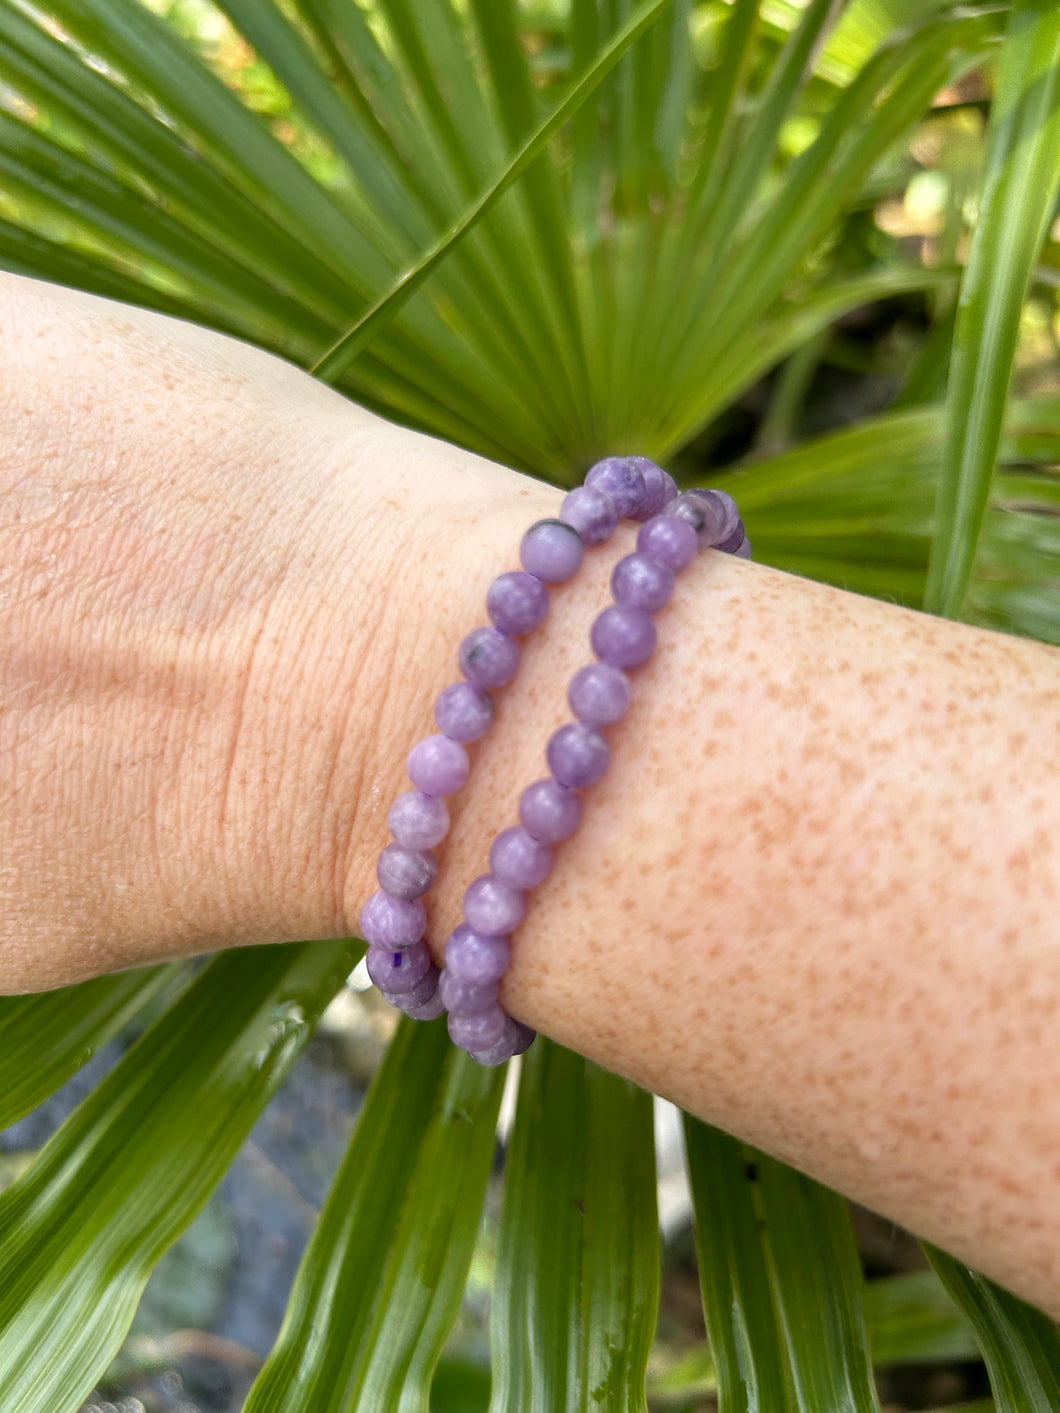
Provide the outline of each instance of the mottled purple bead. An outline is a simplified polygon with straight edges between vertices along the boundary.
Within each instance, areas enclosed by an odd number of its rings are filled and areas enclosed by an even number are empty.
[[[639,522],[644,522],[660,512],[678,493],[676,483],[670,475],[649,458],[640,456],[634,456],[629,458],[634,467],[641,472],[645,486],[645,493],[640,505],[631,518]]]
[[[516,1055],[524,1053],[533,1042],[537,1034],[535,1030],[521,1022],[514,1021],[516,1032],[516,1046],[514,1051]]]
[[[400,900],[383,891],[376,891],[365,903],[360,916],[360,935],[373,946],[396,950],[411,946],[422,938],[426,923],[426,910],[421,900]]]
[[[575,716],[591,728],[614,724],[625,715],[631,700],[631,690],[628,678],[617,668],[601,663],[593,663],[581,669],[572,679],[568,689],[568,701]]]
[[[694,560],[699,548],[698,537],[693,527],[678,517],[661,513],[647,521],[638,532],[637,550],[665,564],[676,574]]]
[[[406,991],[396,992],[383,990],[382,993],[391,1004],[409,1014],[431,1002],[437,993],[439,976],[438,968],[432,962],[426,972],[414,986]],[[417,1016],[413,1018],[423,1019],[428,1017]],[[434,1013],[441,1014],[441,1008]]]
[[[675,581],[673,572],[668,566],[649,555],[637,552],[624,557],[614,568],[611,580],[612,593],[617,603],[639,608],[651,613],[658,612],[670,601]]]
[[[535,781],[523,791],[519,803],[519,814],[522,824],[534,838],[547,843],[557,843],[573,835],[582,820],[582,803],[576,792],[565,788],[552,778]]]
[[[580,535],[572,526],[559,519],[545,519],[535,523],[525,533],[521,543],[520,558],[524,569],[547,583],[560,583],[570,579],[578,571],[584,556],[584,546]]]
[[[504,936],[481,934],[473,931],[466,923],[461,923],[451,934],[446,945],[445,956],[445,969],[455,977],[478,986],[499,980],[509,966],[511,951],[509,940]]]
[[[450,825],[449,811],[443,799],[423,794],[420,790],[410,790],[399,796],[391,807],[388,817],[388,824],[397,843],[413,849],[429,849],[441,842],[448,833]]]
[[[384,849],[377,863],[377,876],[381,887],[389,894],[399,899],[410,900],[421,897],[432,887],[437,877],[438,863],[433,854],[424,850],[412,849],[393,842]]]
[[[437,1019],[445,1013],[444,1005],[436,988],[428,999],[417,1005],[401,1005],[399,1000],[399,1008],[412,1019],[418,1021],[431,1021]]]
[[[580,722],[566,724],[554,732],[548,743],[546,755],[550,769],[559,783],[573,789],[591,785],[604,776],[610,763],[610,751],[607,741],[598,731]]]
[[[373,946],[369,948],[366,959],[368,972],[373,982],[382,992],[395,994],[411,992],[430,970],[432,963],[429,951],[424,942],[417,942],[408,948],[397,950]]]
[[[552,863],[552,849],[545,843],[536,839],[522,826],[514,826],[501,832],[493,842],[490,853],[490,865],[494,876],[510,887],[525,890],[536,886],[542,882],[549,873]]]
[[[498,1004],[489,1009],[472,1015],[450,1015],[448,1021],[449,1034],[455,1044],[469,1051],[484,1051],[496,1044],[503,1034],[508,1017]]]
[[[585,476],[584,486],[605,492],[612,501],[620,520],[633,517],[643,502],[646,492],[644,476],[632,457],[607,457],[595,464]]]
[[[516,1022],[511,1017],[506,1017],[504,1028],[500,1037],[494,1044],[485,1049],[470,1051],[472,1058],[482,1066],[492,1067],[503,1063],[517,1053],[520,1037]]]
[[[680,519],[695,531],[700,549],[713,545],[723,524],[723,508],[708,498],[706,493],[698,488],[682,493],[666,507],[664,514]]]
[[[470,763],[466,749],[462,744],[442,734],[436,734],[423,739],[410,752],[407,763],[408,774],[414,785],[427,796],[447,796],[459,790],[466,781],[470,770]]]
[[[576,529],[585,545],[592,546],[606,542],[613,534],[620,518],[614,502],[604,491],[587,485],[574,488],[565,498],[560,509],[560,518]]]
[[[500,687],[510,682],[517,672],[520,654],[518,645],[509,637],[494,627],[482,627],[473,631],[463,640],[459,652],[460,667],[467,679],[479,688]]]
[[[455,976],[446,968],[442,971],[439,982],[439,990],[443,1004],[449,1013],[459,1015],[473,1015],[489,1009],[497,1004],[499,989],[498,980],[494,980],[480,984],[469,982]]]
[[[507,634],[520,635],[529,633],[541,623],[547,615],[549,606],[548,592],[540,578],[523,571],[511,571],[494,579],[487,594],[487,611],[496,628]]]
[[[463,899],[464,914],[468,924],[474,931],[494,935],[508,934],[522,921],[526,910],[526,901],[523,893],[489,874],[475,879],[465,891]]]
[[[456,741],[465,743],[480,739],[489,731],[494,718],[495,710],[493,701],[485,691],[469,682],[465,681],[448,686],[438,697],[434,712],[436,723],[443,734]]]
[[[739,546],[744,536],[744,527],[735,500],[726,492],[712,488],[699,490],[695,492],[713,507],[714,527],[711,532],[710,544],[723,552],[734,552]]]
[[[594,622],[591,632],[591,645],[599,659],[609,665],[625,669],[635,668],[648,660],[654,651],[657,640],[655,625],[650,615],[642,609],[620,605],[616,605],[603,611]]]
[[[741,543],[733,553],[736,557],[749,560],[752,558],[752,547],[750,541],[745,534]]]

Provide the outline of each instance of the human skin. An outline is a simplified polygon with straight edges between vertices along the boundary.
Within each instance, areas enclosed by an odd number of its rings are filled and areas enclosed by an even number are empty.
[[[614,760],[516,933],[502,1000],[516,1017],[903,1223],[1060,1317],[1060,854],[1060,653],[1038,644],[957,625],[709,552],[681,576],[651,664],[635,674],[633,708],[610,735]],[[354,934],[411,745],[431,731],[433,698],[454,679],[459,640],[482,620],[491,577],[515,564],[523,529],[560,505],[556,489],[376,418],[278,359],[196,327],[18,277],[0,275],[0,350],[0,993],[52,988],[99,973],[238,944]],[[544,743],[567,713],[565,683],[588,658],[588,629],[636,527],[623,526],[554,597],[548,623],[533,636],[453,811],[429,923],[436,960],[496,831],[515,821],[519,791],[544,773]]]

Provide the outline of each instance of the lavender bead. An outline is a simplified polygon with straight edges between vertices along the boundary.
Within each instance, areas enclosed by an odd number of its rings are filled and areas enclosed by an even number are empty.
[[[522,892],[502,882],[491,874],[481,876],[473,881],[465,891],[463,899],[464,914],[468,924],[474,931],[492,935],[501,935],[509,933],[522,921],[526,910],[526,901]]]
[[[552,851],[546,843],[536,839],[522,826],[514,826],[501,832],[493,842],[490,853],[490,864],[493,875],[508,886],[524,890],[534,887],[541,883],[549,873],[552,863]]]
[[[456,1015],[473,1015],[489,1009],[497,1004],[499,989],[498,981],[494,980],[480,985],[455,977],[446,969],[441,972],[439,983],[439,991],[443,1003],[448,1013]]]
[[[393,897],[406,900],[418,899],[431,888],[437,877],[438,862],[432,853],[392,843],[385,848],[377,862],[377,877],[382,889]]]
[[[744,535],[744,529],[735,500],[728,493],[712,488],[699,490],[695,492],[711,505],[717,525],[710,540],[712,546],[724,552],[732,552],[739,547]]]
[[[412,1019],[418,1021],[433,1021],[445,1013],[445,1008],[437,989],[426,1001],[418,1005],[400,1005],[399,1008]]]
[[[752,547],[750,541],[745,534],[741,543],[733,553],[737,557],[749,560],[752,558]]]
[[[465,637],[459,651],[459,664],[466,678],[477,687],[484,688],[503,686],[512,680],[518,668],[520,654],[517,643],[494,627],[482,627],[473,631]]]
[[[649,519],[638,532],[637,550],[666,565],[676,573],[683,569],[695,559],[699,546],[698,538],[693,527],[680,518],[667,514],[660,514]]]
[[[628,678],[617,668],[601,663],[593,663],[580,670],[573,678],[568,689],[568,701],[575,716],[591,728],[613,724],[625,715],[631,701],[631,690]]]
[[[479,1052],[487,1050],[499,1040],[504,1032],[508,1017],[498,1004],[489,1009],[472,1015],[450,1015],[448,1021],[449,1034],[455,1044],[469,1051]]]
[[[476,933],[465,923],[455,928],[447,943],[445,953],[445,970],[453,977],[477,986],[482,986],[500,979],[509,965],[511,950],[507,937]]]
[[[360,932],[362,937],[372,945],[395,950],[409,947],[423,936],[426,923],[426,911],[422,901],[398,899],[381,890],[371,895],[362,909],[360,917]]]
[[[637,667],[647,661],[655,649],[657,638],[654,622],[648,613],[639,608],[617,605],[603,611],[594,622],[591,632],[592,647],[598,658],[608,665],[625,669]]]
[[[518,1021],[514,1021],[516,1032],[517,1041],[514,1054],[522,1054],[529,1048],[538,1033],[530,1027]]]
[[[522,824],[534,838],[547,843],[557,843],[573,835],[582,820],[582,803],[576,792],[566,789],[551,777],[534,782],[523,791],[519,803],[519,814]]]
[[[424,738],[410,752],[407,763],[408,774],[414,785],[425,794],[431,796],[447,796],[458,790],[466,782],[470,769],[470,763],[465,746],[440,734]]]
[[[443,799],[423,794],[420,790],[412,790],[404,793],[395,800],[388,815],[388,824],[396,842],[406,847],[416,849],[429,849],[442,841],[448,833],[450,825],[449,811]]]
[[[493,701],[485,691],[469,682],[465,681],[448,686],[438,697],[434,712],[436,723],[444,735],[455,741],[468,742],[480,739],[488,732],[493,722],[495,711]]]
[[[367,969],[373,983],[382,991],[389,994],[407,993],[412,991],[428,973],[432,965],[430,953],[425,943],[417,942],[408,948],[395,950],[372,946],[367,953]]]
[[[432,962],[423,977],[409,990],[400,992],[385,991],[381,992],[391,1004],[408,1013],[429,1003],[437,995],[439,972]]]
[[[614,502],[608,494],[600,489],[584,485],[573,489],[565,498],[561,506],[560,519],[576,528],[584,545],[595,545],[606,542],[613,534],[620,518]]]
[[[613,570],[611,581],[612,592],[616,602],[622,604],[643,609],[649,613],[658,612],[668,603],[673,591],[675,581],[673,572],[667,565],[648,555],[636,551],[620,560]]]
[[[547,746],[547,758],[550,769],[560,784],[572,789],[591,785],[603,777],[610,763],[610,750],[606,740],[598,731],[579,722],[560,727],[552,736]]]
[[[622,519],[633,517],[643,502],[646,492],[644,475],[631,457],[607,457],[595,464],[585,476],[584,486],[605,492],[614,504],[618,517]]]
[[[523,571],[513,571],[501,575],[492,582],[487,597],[487,611],[497,629],[507,634],[522,635],[530,632],[540,624],[547,615],[549,606],[548,592],[540,579]]]
[[[628,458],[634,467],[641,472],[645,485],[645,494],[638,509],[629,517],[642,523],[662,512],[664,508],[678,493],[676,483],[670,475],[649,458],[640,456],[635,456]]]
[[[519,1052],[518,1047],[520,1037],[516,1022],[511,1017],[506,1017],[505,1025],[500,1038],[491,1046],[485,1049],[469,1051],[472,1057],[480,1065],[491,1067],[501,1064]]]
[[[547,583],[559,583],[570,579],[577,572],[584,556],[584,546],[580,535],[572,526],[559,519],[546,519],[537,522],[528,529],[521,542],[520,557],[524,569]]]

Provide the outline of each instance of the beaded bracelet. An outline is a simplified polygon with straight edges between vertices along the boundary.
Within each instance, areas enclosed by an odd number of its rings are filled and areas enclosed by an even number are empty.
[[[472,631],[460,646],[459,661],[465,680],[443,690],[434,709],[440,734],[425,738],[409,753],[408,771],[414,787],[396,800],[387,819],[395,841],[382,852],[377,870],[380,886],[361,910],[361,933],[368,942],[367,971],[388,1001],[415,1019],[432,1020],[448,1010],[450,1037],[482,1064],[496,1065],[528,1048],[536,1033],[504,1012],[498,1001],[499,985],[511,957],[508,936],[526,914],[525,891],[543,881],[552,866],[552,846],[575,833],[583,812],[578,790],[603,778],[611,753],[600,728],[617,723],[629,707],[631,692],[626,671],[646,663],[657,645],[653,616],[670,600],[676,574],[707,546],[748,558],[751,549],[734,501],[723,491],[698,489],[679,494],[671,476],[646,457],[610,457],[596,464],[564,501],[558,519],[538,521],[524,535],[520,551],[523,570],[499,575],[488,591],[487,608],[494,625]],[[521,651],[513,640],[541,625],[550,607],[546,585],[566,582],[580,567],[585,547],[606,542],[624,517],[641,522],[636,551],[618,562],[610,579],[615,604],[598,615],[590,639],[598,661],[579,670],[569,686],[568,701],[577,720],[557,729],[547,745],[550,776],[527,787],[519,801],[520,823],[499,833],[490,850],[491,872],[474,880],[464,894],[464,920],[447,939],[444,971],[435,968],[425,941],[426,911],[422,898],[438,876],[433,848],[449,831],[449,813],[444,799],[465,784],[471,766],[465,744],[483,737],[492,725],[495,707],[487,689],[507,685],[517,672]]]

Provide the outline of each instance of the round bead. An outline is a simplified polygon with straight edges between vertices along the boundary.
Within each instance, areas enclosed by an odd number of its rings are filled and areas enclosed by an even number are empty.
[[[373,982],[382,992],[395,994],[411,992],[430,970],[432,963],[429,951],[424,942],[416,942],[410,947],[399,950],[386,949],[375,946],[369,948],[366,959],[368,972]]]
[[[392,843],[384,849],[377,863],[377,878],[384,891],[397,898],[407,900],[419,898],[429,890],[437,878],[438,864],[434,855],[427,851],[415,849]]]
[[[371,895],[362,909],[360,917],[360,935],[373,946],[395,950],[408,947],[422,938],[426,923],[426,910],[421,900],[400,900],[381,890]]]
[[[443,799],[423,794],[420,790],[410,790],[399,796],[392,806],[388,816],[389,827],[397,843],[412,849],[429,849],[441,842],[448,833],[450,825],[449,811]]]
[[[625,519],[634,516],[644,500],[646,489],[644,476],[632,457],[607,457],[595,464],[588,472],[584,482],[585,486],[605,492],[613,502],[619,519]]]
[[[517,1034],[517,1042],[514,1054],[524,1053],[529,1048],[538,1033],[530,1027],[519,1021],[514,1021]]]
[[[433,1021],[445,1013],[444,1005],[436,987],[432,995],[425,1001],[418,1005],[401,1004],[401,998],[397,998],[396,1003],[401,1010],[412,1019],[418,1021]]]
[[[501,1064],[518,1052],[519,1036],[518,1024],[511,1017],[506,1017],[505,1025],[500,1038],[491,1046],[486,1049],[470,1051],[472,1058],[481,1065],[491,1067]]]
[[[526,910],[526,901],[522,892],[502,882],[491,874],[476,878],[465,891],[463,899],[464,914],[468,924],[474,931],[492,935],[501,935],[509,933],[522,921]]]
[[[476,1052],[487,1050],[501,1038],[508,1018],[500,1006],[496,1004],[487,1010],[470,1015],[449,1015],[448,1024],[450,1036],[455,1044],[467,1050]]]
[[[414,785],[427,796],[447,796],[460,789],[467,779],[470,769],[470,762],[464,745],[438,733],[423,739],[411,750],[407,764],[408,774]]]
[[[714,528],[711,535],[710,544],[723,552],[733,552],[740,544],[744,535],[744,529],[735,500],[726,492],[712,488],[695,491],[699,496],[712,507],[714,518]]]
[[[487,693],[470,682],[464,681],[449,686],[439,695],[434,710],[435,720],[442,733],[455,741],[466,742],[477,740],[487,734],[493,722],[495,710],[493,702]]]
[[[397,992],[382,991],[385,998],[398,1008],[410,1014],[415,1010],[426,1005],[436,997],[438,986],[439,972],[432,962],[426,972],[414,986],[407,991]],[[433,1017],[417,1016],[418,1020]],[[441,1014],[441,1010],[437,1010],[434,1014]]]
[[[606,740],[599,732],[581,722],[566,724],[552,735],[547,748],[547,757],[550,769],[559,783],[573,789],[591,785],[603,777],[610,763],[610,750]]]
[[[750,541],[745,534],[741,543],[733,553],[737,557],[749,560],[752,558],[752,547]]]
[[[597,618],[591,630],[591,641],[593,649],[599,659],[606,664],[624,669],[635,668],[648,660],[655,649],[657,638],[655,626],[651,616],[642,609],[617,605],[604,610]]]
[[[638,532],[637,547],[639,551],[666,565],[676,573],[686,567],[696,556],[699,547],[698,538],[692,526],[680,518],[666,514],[660,514],[649,519]]]
[[[675,581],[673,572],[667,565],[648,555],[638,552],[623,557],[614,568],[611,581],[612,593],[617,603],[640,608],[649,613],[658,612],[668,603],[673,591]]]
[[[547,583],[559,583],[570,579],[577,572],[584,556],[584,546],[580,535],[572,526],[559,519],[545,519],[535,523],[525,533],[521,543],[520,558],[524,569]]]
[[[547,843],[558,843],[574,834],[582,819],[582,803],[576,792],[566,789],[551,777],[533,783],[524,790],[519,800],[519,814],[522,824],[534,838]]]
[[[513,826],[501,832],[493,842],[490,853],[490,864],[493,875],[508,886],[525,890],[536,886],[542,882],[549,873],[552,863],[552,851],[546,843],[536,839],[522,826]]]
[[[630,517],[639,522],[644,522],[660,512],[678,493],[676,483],[670,475],[649,458],[640,456],[634,456],[629,458],[634,467],[641,472],[645,485],[645,494],[637,510]]]
[[[477,687],[484,688],[503,686],[512,680],[518,668],[520,652],[517,643],[494,627],[482,627],[473,631],[465,637],[459,651],[459,664],[466,678]]]
[[[606,542],[613,534],[620,518],[614,502],[605,491],[584,484],[574,489],[565,498],[560,509],[560,518],[576,529],[585,545],[595,545]]]
[[[455,928],[447,943],[445,953],[445,970],[453,977],[477,986],[481,986],[500,979],[510,963],[510,944],[507,937],[476,933],[465,923]]]
[[[441,972],[439,983],[439,990],[443,1004],[449,1013],[459,1015],[473,1015],[489,1009],[497,1004],[499,988],[497,979],[479,985],[456,977],[446,969]]]
[[[597,727],[613,724],[624,716],[630,704],[631,692],[629,680],[620,669],[601,663],[594,663],[583,668],[573,678],[568,689],[568,701],[575,716],[588,726]]]
[[[513,571],[501,575],[492,582],[487,597],[487,611],[496,628],[507,634],[522,635],[530,632],[540,624],[547,615],[549,606],[549,593],[540,579],[523,571]]]

